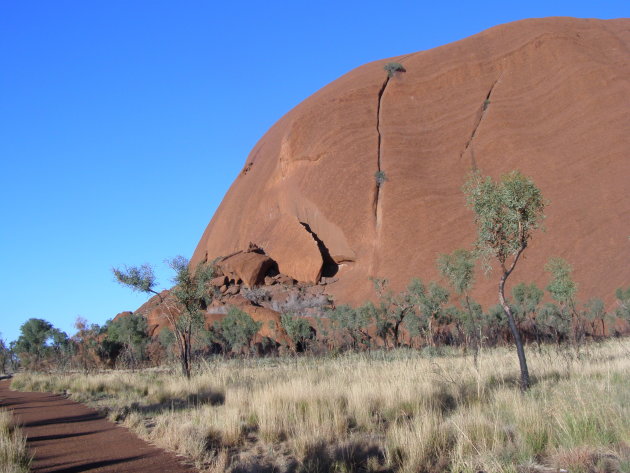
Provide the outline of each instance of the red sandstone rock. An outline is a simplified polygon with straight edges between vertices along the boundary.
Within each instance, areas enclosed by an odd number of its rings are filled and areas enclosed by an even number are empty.
[[[225,276],[220,276],[215,278],[214,278],[210,281],[210,285],[214,286],[215,287],[221,287],[227,284],[229,279]]]
[[[231,255],[216,263],[221,269],[228,279],[233,280],[238,283],[240,279],[248,287],[254,287],[262,282],[269,269],[273,266],[274,262],[271,258],[257,252],[238,252]]]
[[[509,284],[532,280],[542,287],[548,282],[543,267],[550,256],[562,256],[574,266],[574,275],[584,297],[603,297],[611,303],[614,289],[630,282],[630,194],[627,181],[630,174],[630,19],[606,20],[551,18],[527,20],[499,26],[444,47],[374,62],[355,69],[314,94],[285,115],[261,138],[205,231],[192,258],[192,263],[245,249],[253,241],[277,262],[281,272],[302,281],[313,282],[336,271],[337,282],[329,287],[339,303],[360,303],[374,294],[368,277],[387,277],[396,291],[404,288],[412,276],[437,280],[436,257],[460,247],[470,248],[475,237],[471,211],[466,208],[461,188],[467,174],[475,167],[495,178],[516,168],[534,179],[549,202],[545,232],[537,232]],[[485,304],[496,303],[496,273],[487,278],[479,274],[474,296]],[[401,63],[406,71],[388,79],[383,65],[393,61]],[[388,179],[377,188],[375,172],[383,171]]]

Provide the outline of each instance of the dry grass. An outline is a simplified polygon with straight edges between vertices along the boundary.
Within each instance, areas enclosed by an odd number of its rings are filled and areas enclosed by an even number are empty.
[[[29,471],[30,459],[26,449],[26,439],[22,434],[20,429],[12,425],[12,416],[10,412],[6,410],[0,410],[0,473],[25,473]]]
[[[572,350],[549,347],[528,350],[530,370],[534,375],[534,386],[524,395],[519,392],[516,355],[512,349],[500,348],[482,352],[478,368],[470,357],[455,353],[430,359],[414,351],[377,352],[326,358],[219,360],[200,366],[190,381],[168,371],[108,372],[95,375],[69,374],[20,374],[13,381],[14,388],[48,391],[68,391],[74,398],[109,409],[110,417],[121,421],[151,442],[194,459],[200,468],[218,472],[291,471],[456,472],[539,472],[565,469],[574,472],[630,472],[630,340],[616,340],[583,348],[579,359]]]

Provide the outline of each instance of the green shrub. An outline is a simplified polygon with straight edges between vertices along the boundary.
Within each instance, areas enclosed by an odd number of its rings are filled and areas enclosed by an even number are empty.
[[[249,347],[254,337],[261,327],[263,323],[254,321],[249,314],[235,307],[231,307],[225,317],[219,322],[215,322],[215,330],[220,332],[229,348],[233,351],[237,351],[246,346]]]
[[[385,63],[384,69],[388,74],[390,78],[394,76],[396,72],[406,72],[406,71],[402,64],[395,62],[391,62],[386,64]]]
[[[289,314],[282,314],[281,319],[281,323],[288,336],[294,344],[297,351],[299,348],[303,349],[306,340],[313,338],[314,333],[310,325],[306,319],[300,317],[296,317]]]
[[[374,176],[378,187],[382,186],[388,179],[384,171],[380,171],[375,172]]]

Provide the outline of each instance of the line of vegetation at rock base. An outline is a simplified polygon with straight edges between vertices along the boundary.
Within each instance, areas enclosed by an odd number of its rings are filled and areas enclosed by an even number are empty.
[[[26,444],[26,439],[19,427],[15,426],[12,422],[12,416],[11,412],[1,408],[0,413],[0,473],[27,473],[31,462],[31,458],[27,451]]]
[[[201,471],[262,472],[362,472],[539,472],[550,471],[589,472],[630,472],[630,340],[624,338],[585,344],[578,356],[570,346],[543,344],[530,350],[529,359],[533,374],[529,391],[518,391],[519,375],[507,346],[488,349],[481,345],[477,357],[453,347],[438,348],[430,354],[407,348],[316,356],[227,359],[220,357],[198,364],[189,380],[176,369],[110,370],[94,373],[17,373],[11,387],[23,390],[63,392],[106,411],[112,420],[119,421],[156,445],[188,457]]]

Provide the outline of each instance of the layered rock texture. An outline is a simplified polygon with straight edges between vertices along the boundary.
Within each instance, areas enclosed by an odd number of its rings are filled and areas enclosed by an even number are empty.
[[[402,289],[412,276],[437,280],[436,257],[461,247],[471,249],[475,234],[471,211],[466,207],[461,188],[469,171],[476,169],[495,178],[516,168],[533,178],[549,201],[545,232],[537,232],[511,280],[547,284],[543,267],[550,256],[564,257],[575,267],[574,276],[584,297],[600,297],[612,302],[614,289],[630,282],[630,19],[598,20],[551,18],[527,20],[499,26],[447,46],[365,64],[326,86],[285,115],[257,143],[203,235],[192,258],[192,264],[244,251],[254,244],[277,264],[277,271],[304,283],[317,283],[323,276],[336,278],[327,288],[337,302],[359,303],[374,296],[369,277],[388,277],[394,289]],[[497,276],[479,276],[474,296],[485,303],[496,303]],[[393,61],[405,68],[388,76],[383,66]]]

